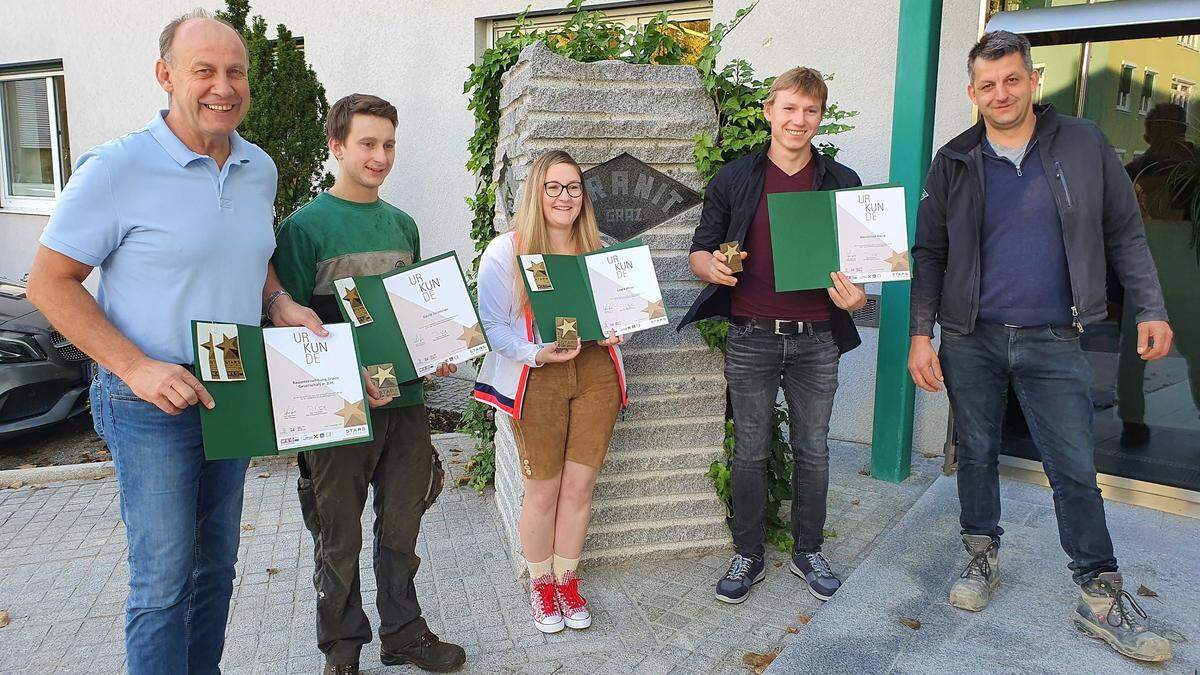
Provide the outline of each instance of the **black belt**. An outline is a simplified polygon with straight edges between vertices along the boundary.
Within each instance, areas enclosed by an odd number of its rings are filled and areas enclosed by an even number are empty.
[[[812,322],[744,317],[731,317],[730,322],[736,325],[749,327],[781,335],[793,335],[806,334],[811,335],[816,332],[829,332],[832,328],[832,322],[827,320]]]

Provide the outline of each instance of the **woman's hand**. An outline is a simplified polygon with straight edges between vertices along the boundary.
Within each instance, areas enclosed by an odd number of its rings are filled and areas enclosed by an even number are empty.
[[[582,344],[571,350],[559,349],[554,342],[542,347],[535,356],[535,360],[538,365],[543,365],[549,363],[561,363],[569,361],[575,358],[580,353]]]
[[[610,333],[610,337],[597,342],[600,346],[607,347],[623,344],[623,336],[616,335],[615,331]]]

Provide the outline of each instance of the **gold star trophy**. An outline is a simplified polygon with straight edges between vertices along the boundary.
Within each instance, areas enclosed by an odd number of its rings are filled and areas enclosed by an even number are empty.
[[[580,339],[577,326],[577,319],[573,317],[556,317],[555,321],[556,335],[556,346],[558,349],[569,350],[577,349],[580,345]]]
[[[351,286],[346,289],[342,298],[350,307],[359,325],[364,325],[373,321],[361,298],[357,287]]]
[[[217,347],[223,351],[223,358],[228,379],[233,380],[245,380],[245,374],[238,344],[238,338],[236,334],[231,337],[223,336],[223,341]]]
[[[215,335],[210,332],[208,337],[208,341],[200,344],[200,346],[208,351],[208,377],[203,378],[208,381],[221,381],[222,379],[218,364],[216,357],[216,353]]]
[[[731,272],[736,273],[743,271],[742,261],[739,241],[730,241],[720,245],[719,250],[726,259],[725,265],[730,268]]]
[[[379,364],[367,366],[368,376],[375,383],[381,397],[385,398],[390,397],[395,397],[400,395],[400,391],[396,377],[394,373],[394,364],[390,363]]]
[[[537,291],[553,290],[553,286],[547,272],[544,261],[540,262],[534,262],[525,270],[533,276],[534,283]]]

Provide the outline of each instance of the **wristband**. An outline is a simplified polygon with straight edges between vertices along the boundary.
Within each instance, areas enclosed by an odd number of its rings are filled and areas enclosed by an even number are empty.
[[[267,298],[265,311],[264,313],[269,320],[270,318],[270,312],[274,304],[278,301],[280,297],[285,296],[291,297],[287,291],[281,289],[273,292]]]

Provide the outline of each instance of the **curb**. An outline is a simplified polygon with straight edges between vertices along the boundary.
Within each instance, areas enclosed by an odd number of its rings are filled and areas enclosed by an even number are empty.
[[[75,480],[94,480],[115,476],[115,471],[112,460],[99,462],[5,470],[0,472],[0,489],[9,488],[14,485],[40,485]],[[433,444],[441,452],[457,446],[466,449],[473,443],[473,437],[460,433],[441,433],[432,435]],[[287,455],[253,458],[253,466],[264,466],[286,462]]]

